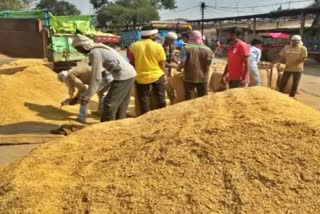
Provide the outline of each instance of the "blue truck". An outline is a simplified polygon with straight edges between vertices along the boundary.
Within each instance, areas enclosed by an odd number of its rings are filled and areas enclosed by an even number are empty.
[[[188,23],[182,22],[168,22],[156,21],[152,21],[149,26],[153,26],[159,30],[159,38],[160,42],[162,42],[168,32],[173,31],[177,33],[181,33],[191,31],[192,29],[192,25]],[[128,31],[123,31],[121,34],[121,38],[120,47],[124,49],[128,47],[133,43],[137,41],[141,40],[141,30],[130,30]]]

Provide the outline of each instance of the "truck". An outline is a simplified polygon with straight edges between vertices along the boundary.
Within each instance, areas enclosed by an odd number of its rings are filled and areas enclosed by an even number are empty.
[[[94,41],[113,46],[120,44],[120,36],[99,32],[95,30],[95,16],[54,16],[47,10],[33,10],[31,11],[6,11],[0,12],[0,19],[9,19],[16,22],[12,25],[18,25],[24,21],[29,20],[31,24],[33,20],[39,20],[40,25],[38,31],[42,32],[44,38],[39,37],[39,39],[43,39],[43,41],[39,42],[32,39],[32,41],[38,45],[38,43],[44,43],[44,50],[43,57],[45,57],[54,64],[54,70],[58,72],[62,70],[66,70],[76,65],[77,62],[85,59],[86,57],[75,50],[71,45],[74,37],[78,33],[85,35],[93,39]],[[14,57],[20,57],[18,52],[17,55],[11,54]],[[22,25],[19,30],[17,34],[21,33]],[[30,52],[30,57],[34,56],[32,52]],[[11,35],[14,35],[14,32],[10,31]],[[22,29],[25,31],[30,31],[27,29]],[[24,55],[22,56],[28,58],[28,56]],[[0,51],[1,53],[1,46]]]
[[[182,33],[188,32],[192,30],[192,26],[190,23],[182,22],[175,22],[157,21],[153,21],[148,24],[151,26],[158,29],[159,31],[159,42],[162,42],[168,32],[173,31],[179,34]],[[121,34],[121,39],[120,46],[123,50],[124,49],[128,47],[133,43],[137,41],[141,40],[141,30],[139,29],[133,29],[135,30],[131,30],[123,31]]]

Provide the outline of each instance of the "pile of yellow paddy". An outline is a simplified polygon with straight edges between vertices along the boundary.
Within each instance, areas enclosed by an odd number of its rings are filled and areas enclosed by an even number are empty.
[[[28,66],[25,70],[11,75],[0,74],[0,111],[2,112],[0,115],[0,134],[36,133],[41,132],[49,133],[50,130],[60,124],[75,120],[79,107],[79,106],[60,108],[60,102],[69,97],[68,96],[66,86],[58,81],[55,73],[48,68],[42,65]]]
[[[41,146],[24,159],[0,171],[0,213],[179,213],[319,213],[320,177],[320,113],[273,90],[261,87],[257,88],[231,90],[190,101],[149,113],[139,118],[91,126],[64,139]]]

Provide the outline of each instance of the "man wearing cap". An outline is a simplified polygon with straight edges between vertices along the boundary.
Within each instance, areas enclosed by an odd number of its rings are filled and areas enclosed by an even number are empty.
[[[171,64],[173,63],[171,62],[177,63],[177,61],[174,57],[174,43],[177,39],[178,37],[176,33],[174,32],[168,32],[165,38],[165,40],[163,44],[163,47],[165,51],[166,55],[166,66],[168,69],[167,77],[171,75],[171,68],[175,66]]]
[[[110,88],[104,100],[103,111],[101,122],[122,119],[126,117],[128,107],[130,99],[130,93],[136,74],[134,69],[117,51],[106,45],[95,43],[88,37],[81,35],[77,35],[73,41],[73,47],[81,53],[89,55],[89,59],[92,67],[92,71],[91,80],[88,89],[83,94],[81,98],[81,102],[84,106],[88,103],[92,96],[107,85],[110,84]]]
[[[212,63],[213,58],[213,54],[212,50],[208,47],[204,45],[203,38],[201,32],[197,31],[192,31],[189,36],[188,44],[183,48],[181,55],[181,62],[177,70],[180,71],[183,69],[183,74],[185,94],[185,99],[188,100],[192,99],[192,95],[196,89],[197,97],[201,97],[208,94],[208,90],[207,86],[208,78],[209,71]]]
[[[141,32],[142,40],[133,43],[129,49],[128,53],[128,57],[131,63],[135,68],[137,72],[136,82],[137,96],[141,105],[141,109],[142,114],[143,114],[151,110],[150,99],[151,94],[150,89],[157,98],[157,104],[156,109],[162,108],[166,106],[165,97],[165,82],[166,60],[166,56],[165,52],[163,48],[160,44],[154,41],[158,38],[158,30],[151,27],[143,27]]]
[[[302,73],[304,70],[304,63],[308,57],[308,53],[307,48],[303,46],[302,40],[301,36],[297,35],[296,35],[292,37],[290,45],[283,48],[279,54],[281,59],[281,61],[285,62],[286,65],[285,70],[280,83],[280,92],[284,92],[286,86],[291,76],[293,76],[293,83],[290,94],[290,97],[295,97],[295,95],[299,85],[301,79]]]

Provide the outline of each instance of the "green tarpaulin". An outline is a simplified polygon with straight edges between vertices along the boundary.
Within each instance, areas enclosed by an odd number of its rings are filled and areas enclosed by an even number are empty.
[[[65,34],[74,34],[78,32],[89,36],[93,36],[97,33],[95,29],[93,24],[91,23],[92,19],[91,16],[52,16],[50,20],[51,28],[52,29],[54,33]]]
[[[95,17],[93,16],[87,16],[83,15],[75,16],[54,16],[49,12],[45,10],[31,10],[29,11],[4,11],[0,12],[0,17],[7,18],[25,18],[38,19],[42,20],[44,27],[53,31],[54,34],[75,34],[78,32],[87,36],[106,35],[101,32],[97,32],[94,27]]]

